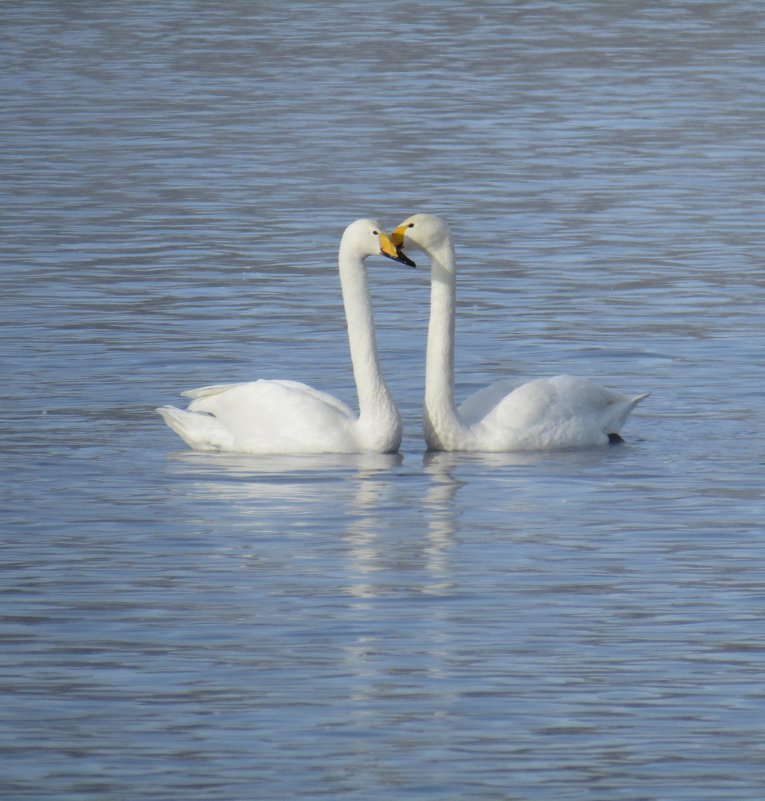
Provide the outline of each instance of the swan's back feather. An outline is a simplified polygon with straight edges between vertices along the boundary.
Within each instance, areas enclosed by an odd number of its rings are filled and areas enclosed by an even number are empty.
[[[277,380],[259,380],[245,383],[204,387],[184,393],[193,398],[186,412],[167,406],[158,410],[170,427],[195,449],[235,451],[260,454],[275,453],[306,453],[353,452],[359,449],[353,435],[356,418],[348,406],[331,395],[295,381]]]
[[[459,409],[466,424],[472,427],[475,433],[498,449],[547,449],[588,446],[608,443],[611,436],[618,434],[632,410],[647,394],[631,397],[579,377],[562,375],[551,378],[537,379],[518,386],[515,380],[500,381],[471,396]]]
[[[505,379],[483,388],[467,398],[459,407],[459,412],[467,424],[472,424],[481,420],[504,398],[522,383],[514,379]]]
[[[198,398],[207,397],[219,394],[237,385],[238,384],[233,383],[223,384],[209,385],[194,389],[184,391],[180,393],[183,397]]]
[[[249,402],[255,404],[266,402],[270,395],[275,401],[279,399],[279,387],[288,394],[293,392],[306,398],[313,398],[318,402],[334,408],[343,415],[353,418],[353,412],[346,404],[332,395],[300,382],[280,379],[261,379],[256,381],[233,384],[213,385],[183,392],[183,395],[194,399],[188,408],[194,411],[203,411],[214,414],[221,403],[227,405],[232,398],[236,398],[238,403]]]

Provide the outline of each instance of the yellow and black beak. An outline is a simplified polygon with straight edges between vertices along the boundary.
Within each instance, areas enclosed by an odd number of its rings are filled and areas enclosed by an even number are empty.
[[[380,231],[379,236],[381,254],[396,261],[411,267],[416,267],[416,263],[403,253],[401,246],[403,243],[403,233],[398,241],[392,237]]]

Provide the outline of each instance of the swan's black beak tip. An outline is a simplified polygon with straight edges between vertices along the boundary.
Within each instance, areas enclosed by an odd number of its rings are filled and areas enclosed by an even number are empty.
[[[397,248],[397,255],[394,260],[413,268],[416,268],[416,263],[410,258],[399,248]]]
[[[391,237],[381,232],[379,233],[380,245],[380,254],[393,260],[411,267],[416,267],[416,263],[403,253],[402,246],[402,240],[396,241]]]

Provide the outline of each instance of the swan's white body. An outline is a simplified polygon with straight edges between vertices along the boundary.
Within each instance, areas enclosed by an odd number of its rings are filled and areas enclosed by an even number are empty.
[[[424,415],[424,434],[429,449],[451,451],[495,451],[545,450],[602,445],[614,440],[631,411],[646,395],[632,397],[604,388],[585,379],[566,375],[534,380],[519,386],[513,381],[500,381],[470,396],[458,409],[454,400],[454,328],[456,281],[455,253],[449,229],[444,221],[432,215],[416,214],[404,221],[390,237],[398,248],[411,244],[423,250],[431,258],[431,307],[427,346]]]
[[[206,451],[227,451],[257,454],[384,453],[397,452],[402,436],[401,418],[385,382],[377,359],[373,316],[368,287],[365,258],[372,255],[383,255],[403,260],[375,220],[358,220],[346,228],[340,244],[339,267],[352,361],[359,402],[358,418],[346,404],[330,395],[298,382],[283,380],[261,380],[245,383],[204,387],[182,393],[193,399],[186,411],[168,405],[157,409],[167,424],[194,449]]]

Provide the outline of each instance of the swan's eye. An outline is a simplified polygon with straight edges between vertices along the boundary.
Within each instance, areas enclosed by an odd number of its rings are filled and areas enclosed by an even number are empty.
[[[414,223],[410,223],[408,227],[409,229],[410,227],[410,229],[414,227]]]
[[[376,236],[379,235],[377,230],[373,230],[372,234]]]

